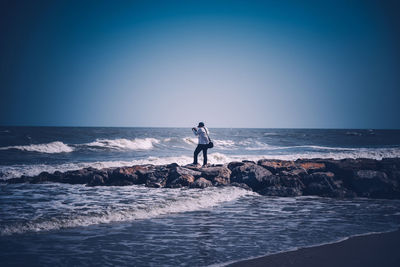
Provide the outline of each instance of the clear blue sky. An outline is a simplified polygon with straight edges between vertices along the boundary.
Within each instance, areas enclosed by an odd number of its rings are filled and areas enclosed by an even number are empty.
[[[202,120],[210,127],[325,128],[400,128],[400,44],[399,1],[340,1],[71,1],[8,1],[0,0],[0,125],[97,126],[153,126],[190,127]]]

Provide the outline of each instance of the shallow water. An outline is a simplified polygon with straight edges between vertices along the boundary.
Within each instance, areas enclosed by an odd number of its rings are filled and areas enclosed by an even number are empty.
[[[51,184],[33,185],[1,185],[0,260],[6,265],[12,264],[49,265],[122,265],[171,266],[175,265],[188,266],[203,266],[285,251],[301,247],[336,241],[348,236],[365,233],[395,230],[400,224],[400,200],[372,200],[366,199],[342,200],[313,197],[281,198],[266,197],[234,187],[199,189],[156,189],[139,186],[117,187],[99,187],[91,188],[80,185],[67,185]]]
[[[270,198],[234,187],[198,189],[158,189],[139,186],[115,187],[86,187],[82,185],[52,184],[24,184],[12,185],[0,184],[0,261],[2,266],[15,265],[41,266],[46,265],[69,266],[73,265],[198,266],[217,264],[329,242],[333,242],[352,235],[393,230],[400,226],[400,201],[359,199],[343,200],[309,197],[287,198]],[[78,169],[91,166],[97,168],[143,164],[190,163],[197,140],[189,128],[95,128],[19,127],[0,127],[0,180],[25,175],[36,175],[43,171],[52,172]],[[400,130],[345,130],[291,129],[210,129],[210,135],[216,145],[209,153],[209,163],[226,163],[233,160],[269,158],[284,159],[311,158],[315,157],[330,158],[362,157],[380,159],[384,157],[400,157]]]

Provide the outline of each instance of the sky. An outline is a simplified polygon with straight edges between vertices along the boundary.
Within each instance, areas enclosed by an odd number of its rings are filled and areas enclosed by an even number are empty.
[[[42,1],[0,0],[0,125],[51,126],[116,126],[139,127],[192,127],[202,120],[210,127],[291,128],[400,128],[400,1],[341,0],[329,1],[151,1],[74,1]]]

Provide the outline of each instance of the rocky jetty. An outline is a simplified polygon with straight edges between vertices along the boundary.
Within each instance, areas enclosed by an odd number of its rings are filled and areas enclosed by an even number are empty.
[[[362,197],[375,198],[400,199],[400,158],[386,158],[381,160],[365,159],[345,159],[341,160],[325,159],[301,159],[294,161],[272,160],[263,159],[256,162],[251,161],[233,162],[223,165],[213,165],[203,168],[188,165],[180,166],[175,163],[167,165],[142,165],[127,167],[97,169],[89,168],[73,171],[49,173],[45,172],[33,177],[24,176],[7,180],[4,183],[35,183],[52,182],[74,184],[85,184],[89,186],[123,186],[137,184],[142,184],[148,187],[155,187],[178,188],[184,187],[195,188],[204,188],[212,186],[236,186],[255,191],[263,195],[288,197],[306,195],[340,198]]]

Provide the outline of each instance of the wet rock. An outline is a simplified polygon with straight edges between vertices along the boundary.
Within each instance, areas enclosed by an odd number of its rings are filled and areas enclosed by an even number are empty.
[[[282,171],[278,174],[281,176],[295,177],[298,178],[302,177],[308,174],[306,170],[302,168],[298,168],[287,171]]]
[[[266,159],[262,159],[257,162],[258,165],[263,167],[265,168],[274,174],[285,170],[286,171],[297,168],[293,161],[272,160]]]
[[[166,185],[166,187],[171,188],[178,188],[186,186],[190,186],[194,183],[195,179],[196,178],[192,175],[188,174],[182,174],[182,175],[178,177]]]
[[[319,160],[324,163],[327,171],[335,173],[335,175],[346,182],[352,178],[355,170],[377,170],[379,169],[378,165],[378,161],[373,159],[344,159],[340,160]]]
[[[235,186],[238,187],[251,191],[253,191],[247,184],[241,183],[234,182],[230,183],[231,186]]]
[[[400,198],[400,158],[392,158],[379,161],[371,159],[345,159],[341,160],[325,159],[303,159],[294,161],[272,160],[259,160],[256,165],[253,161],[233,162],[226,165],[214,165],[204,168],[193,166],[180,166],[175,163],[160,166],[148,165],[101,169],[87,168],[72,171],[49,173],[45,172],[33,177],[24,176],[7,180],[3,183],[36,183],[53,182],[75,184],[85,184],[89,186],[122,186],[136,184],[144,184],[149,187],[186,187],[203,188],[211,186],[237,186],[255,191],[268,196],[288,196],[313,195],[329,197],[353,197],[358,196],[376,198]]]
[[[308,161],[303,160],[299,160],[295,162],[299,167],[303,169],[309,174],[316,172],[322,172],[326,170],[326,167],[324,163],[319,162],[315,162],[307,160]]]
[[[212,186],[212,182],[202,177],[201,177],[196,180],[195,181],[190,187],[195,188],[204,188]]]
[[[219,177],[220,177],[224,179],[229,179],[231,175],[231,171],[229,168],[222,166],[220,167],[210,167],[201,169],[201,176],[207,179],[212,181],[214,178]]]
[[[389,179],[386,173],[380,171],[368,170],[360,170],[355,172],[354,179],[352,179],[352,184],[353,190],[358,194],[356,195],[364,197],[381,198],[396,198],[400,197],[400,191],[395,181]]]
[[[238,166],[232,170],[231,179],[232,182],[242,183],[246,184],[255,191],[261,190],[263,188],[269,186],[274,185],[278,183],[279,179],[266,169],[258,165],[250,163],[245,163],[244,165]]]
[[[317,172],[303,177],[301,180],[305,186],[304,195],[328,196],[333,196],[337,193],[334,191],[342,188],[342,180],[335,180],[335,174],[331,172]]]
[[[108,176],[107,185],[113,185],[120,186],[127,185],[138,184],[140,183],[139,179],[139,175],[136,173],[138,169],[139,168],[135,166],[133,167],[129,167],[117,168],[110,171]]]
[[[108,175],[106,171],[104,171],[104,173],[100,170],[95,169],[91,168],[85,168],[80,170],[72,171],[68,171],[63,174],[61,178],[58,182],[62,183],[75,184],[88,184],[96,173],[102,176],[107,177]]]
[[[96,174],[92,176],[92,178],[87,185],[90,186],[103,186],[105,185],[104,178],[103,176]]]
[[[218,176],[213,178],[211,179],[213,180],[211,180],[214,186],[225,186],[230,184],[230,177],[224,177]]]
[[[259,192],[262,195],[271,196],[290,197],[300,196],[303,194],[302,193],[301,189],[294,187],[288,187],[282,186],[278,185],[280,186],[273,186],[267,187],[263,189]]]
[[[164,187],[166,184],[169,172],[169,169],[165,167],[160,166],[151,171],[149,171],[144,174],[144,178],[146,182],[147,183],[145,183],[147,187],[156,187],[154,188]]]
[[[246,164],[243,162],[230,162],[227,166],[229,170],[230,168],[231,172],[233,169],[239,166],[242,166]]]

